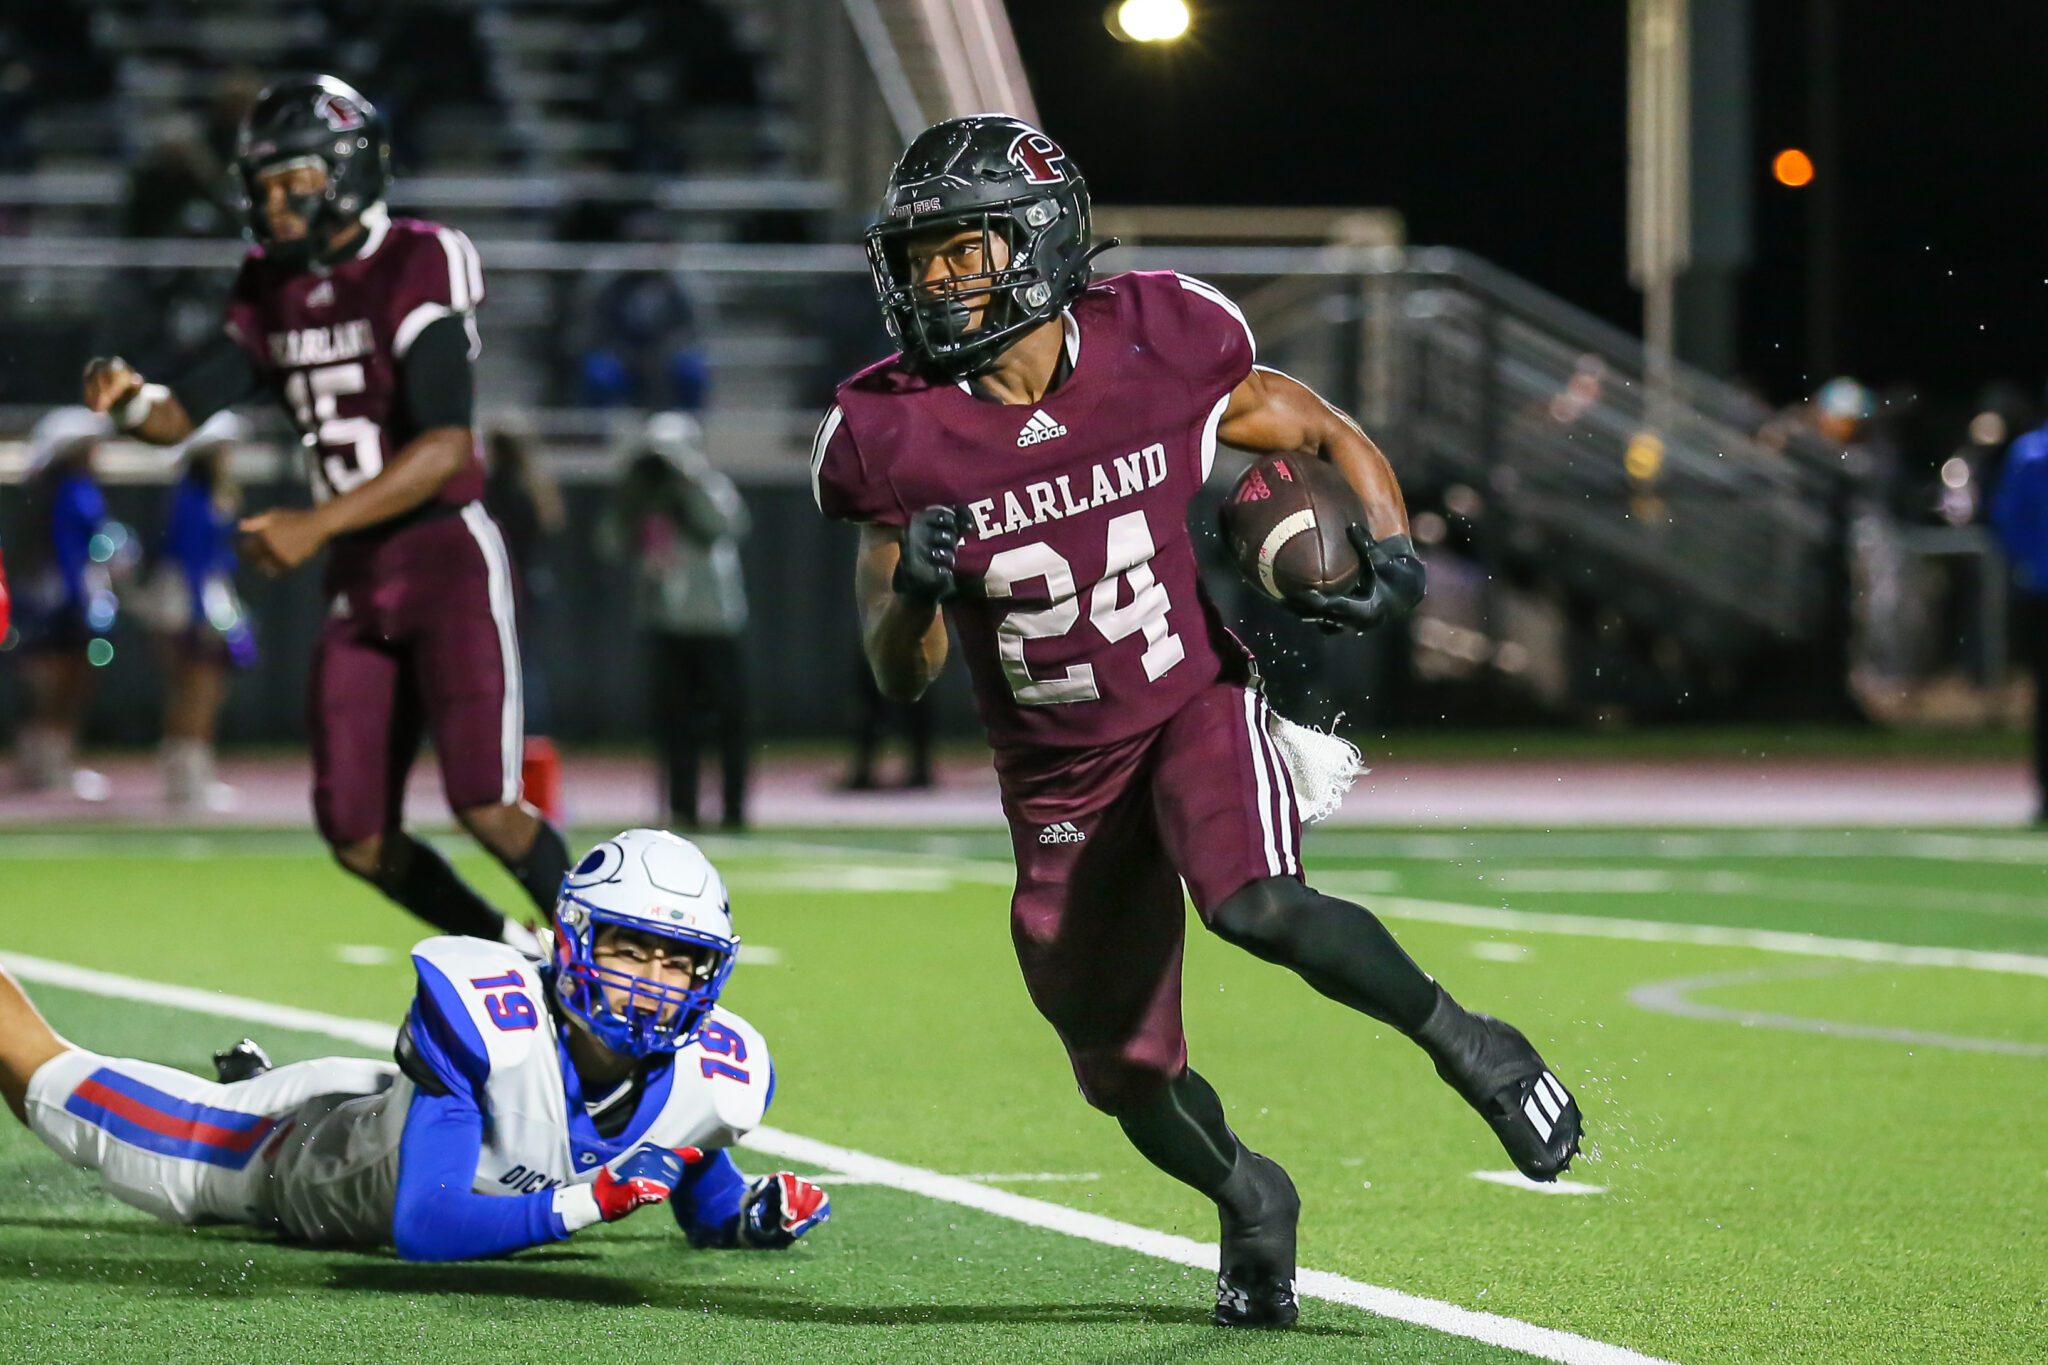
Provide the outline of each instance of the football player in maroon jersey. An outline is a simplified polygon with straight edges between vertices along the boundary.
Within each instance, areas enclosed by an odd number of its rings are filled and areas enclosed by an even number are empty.
[[[949,119],[917,137],[897,165],[867,246],[884,318],[902,352],[843,383],[815,438],[811,473],[822,512],[863,525],[855,584],[868,658],[885,694],[917,697],[946,663],[950,614],[994,753],[1018,868],[1011,927],[1028,989],[1063,1041],[1085,1098],[1113,1116],[1148,1160],[1217,1201],[1222,1231],[1216,1322],[1283,1327],[1294,1320],[1296,1192],[1283,1169],[1236,1138],[1213,1089],[1188,1064],[1181,1018],[1182,882],[1210,930],[1417,1041],[1450,1084],[1486,1118],[1518,1167],[1532,1179],[1554,1180],[1578,1150],[1578,1107],[1519,1031],[1458,1005],[1364,908],[1309,889],[1299,862],[1303,783],[1292,770],[1301,735],[1269,715],[1250,660],[1202,592],[1187,522],[1188,504],[1211,470],[1216,444],[1327,459],[1361,496],[1368,524],[1350,530],[1371,568],[1351,595],[1298,598],[1295,608],[1332,628],[1362,630],[1411,611],[1424,589],[1397,480],[1382,454],[1349,418],[1294,379],[1258,366],[1243,313],[1215,287],[1171,272],[1121,274],[1090,284],[1089,198],[1079,168],[1045,133],[1008,117]]]
[[[472,426],[475,311],[485,292],[476,250],[460,232],[430,222],[390,217],[383,204],[389,154],[382,117],[357,91],[330,76],[284,79],[263,92],[243,124],[237,158],[253,240],[227,304],[224,337],[170,386],[148,383],[121,359],[94,359],[85,370],[85,401],[144,442],[173,445],[217,411],[267,394],[284,404],[304,442],[315,503],[310,509],[274,508],[243,521],[245,555],[268,573],[292,571],[325,547],[328,614],[316,646],[310,698],[316,824],[343,866],[440,930],[538,947],[529,930],[496,911],[431,848],[401,828],[404,779],[423,737],[432,738],[450,805],[465,828],[513,874],[540,911],[552,906],[570,861],[564,838],[521,799],[522,709],[511,574],[503,540],[480,503],[484,473]]]

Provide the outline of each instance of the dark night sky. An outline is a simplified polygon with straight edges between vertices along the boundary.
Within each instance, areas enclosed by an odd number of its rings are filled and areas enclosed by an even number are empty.
[[[1451,0],[1194,0],[1196,33],[1171,53],[1118,44],[1102,26],[1104,0],[1011,0],[1010,11],[1046,124],[1078,157],[1101,201],[1389,205],[1405,213],[1412,241],[1466,247],[1636,331],[1640,303],[1625,279],[1625,9],[1624,0]],[[1960,402],[1998,376],[2036,383],[2048,374],[2048,236],[2037,179],[2048,167],[2047,5],[1841,0],[1841,165],[1819,170],[1840,177],[1841,366],[1875,384],[1904,384]],[[1807,390],[1803,288],[1806,196],[1769,182],[1769,155],[1807,136],[1806,0],[1755,0],[1753,164],[1757,190],[1752,265],[1743,286],[1743,368],[1780,399]]]

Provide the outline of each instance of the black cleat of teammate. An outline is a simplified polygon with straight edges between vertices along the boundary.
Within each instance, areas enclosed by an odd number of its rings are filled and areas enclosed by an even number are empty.
[[[213,1054],[213,1064],[220,1084],[232,1084],[253,1079],[271,1070],[274,1065],[264,1050],[253,1040],[244,1038],[228,1049]]]
[[[1428,1021],[1414,1036],[1433,1060],[1439,1075],[1485,1118],[1520,1172],[1533,1181],[1555,1181],[1579,1150],[1582,1127],[1579,1107],[1526,1038],[1515,1027],[1491,1016],[1466,1011],[1439,988],[1438,999]]]
[[[1295,1284],[1296,1231],[1301,1203],[1290,1178],[1278,1164],[1263,1156],[1243,1150],[1241,1162],[1218,1195],[1222,1232],[1214,1323],[1226,1327],[1283,1328],[1293,1325],[1299,1315]]]

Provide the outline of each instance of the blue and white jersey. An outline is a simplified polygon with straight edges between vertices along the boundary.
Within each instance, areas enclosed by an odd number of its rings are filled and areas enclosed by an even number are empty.
[[[382,1094],[322,1096],[300,1107],[298,1140],[286,1138],[273,1171],[276,1221],[290,1234],[319,1243],[396,1243],[402,1254],[432,1259],[498,1254],[568,1236],[553,1191],[595,1181],[599,1171],[647,1144],[712,1153],[728,1146],[759,1124],[773,1093],[774,1073],[767,1046],[758,1031],[730,1011],[716,1008],[684,1049],[643,1066],[631,1115],[614,1137],[602,1136],[589,1117],[582,1088],[532,962],[511,947],[472,938],[436,937],[413,949],[418,988],[401,1043],[401,1073]],[[711,1212],[679,1187],[673,1211],[695,1239],[717,1240],[716,1232],[691,1220]],[[725,1196],[738,1178],[728,1158],[702,1163],[719,1169],[719,1216],[737,1216]]]

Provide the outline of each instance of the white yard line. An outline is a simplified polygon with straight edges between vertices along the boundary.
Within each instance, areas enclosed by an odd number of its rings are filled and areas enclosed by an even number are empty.
[[[1839,938],[1797,932],[1516,910],[1475,904],[1379,894],[1380,873],[1336,871],[1309,877],[1311,884],[1331,894],[1369,896],[1371,908],[1381,916],[1501,931],[1556,934],[1630,941],[1744,948],[1799,956],[2040,976],[2048,976],[2048,956],[2017,952],[1899,944],[1882,941]],[[1015,871],[1008,861],[968,858],[919,850],[898,850],[892,855],[916,862],[953,865],[960,880],[1011,883]],[[874,857],[882,850],[792,841],[752,843],[734,839],[731,854],[737,861],[749,849],[812,857],[849,854]],[[2048,858],[2048,841],[2030,844]],[[1977,843],[2015,843],[2019,840],[1978,839]]]
[[[1510,932],[1546,933],[1631,941],[1743,948],[1798,956],[2048,977],[2048,956],[2012,952],[1898,944],[1783,931],[1514,910],[1404,897],[1379,897],[1372,902],[1373,911],[1385,917]],[[1343,895],[1342,875],[1317,880],[1321,889]]]
[[[775,1129],[763,1127],[741,1140],[748,1149],[842,1173],[857,1181],[888,1186],[1020,1223],[1202,1270],[1217,1266],[1217,1246],[1122,1222]],[[1303,1296],[1350,1305],[1371,1313],[1567,1365],[1671,1365],[1667,1361],[1585,1337],[1357,1281],[1330,1272],[1302,1270],[1296,1287]],[[0,954],[0,963],[22,979],[115,998],[168,1006],[203,1014],[329,1036],[383,1052],[392,1044],[395,1026],[136,978],[10,952]]]
[[[1691,998],[1697,992],[1816,975],[1811,966],[1790,970],[1783,968],[1714,973],[1646,984],[1629,990],[1628,1000],[1640,1008],[1681,1018],[1732,1023],[1742,1026],[1892,1043],[1910,1048],[1930,1048],[2021,1057],[2048,1057],[2048,1044],[1938,1032],[1896,1026],[1874,1025],[1711,1004]],[[1844,969],[1821,967],[1820,972]]]
[[[1539,1182],[1529,1179],[1517,1171],[1484,1170],[1471,1173],[1474,1179],[1536,1194],[1574,1196],[1606,1194],[1608,1187],[1563,1179],[1546,1182]]]
[[[1217,1265],[1216,1245],[1144,1228],[931,1171],[894,1162],[771,1128],[760,1128],[742,1140],[742,1145],[777,1157],[846,1172],[867,1181],[971,1208],[1028,1225],[1204,1270]],[[1564,1332],[1356,1281],[1330,1272],[1302,1270],[1296,1284],[1302,1295],[1351,1305],[1376,1314],[1569,1365],[1644,1365],[1654,1359],[1631,1350]]]

